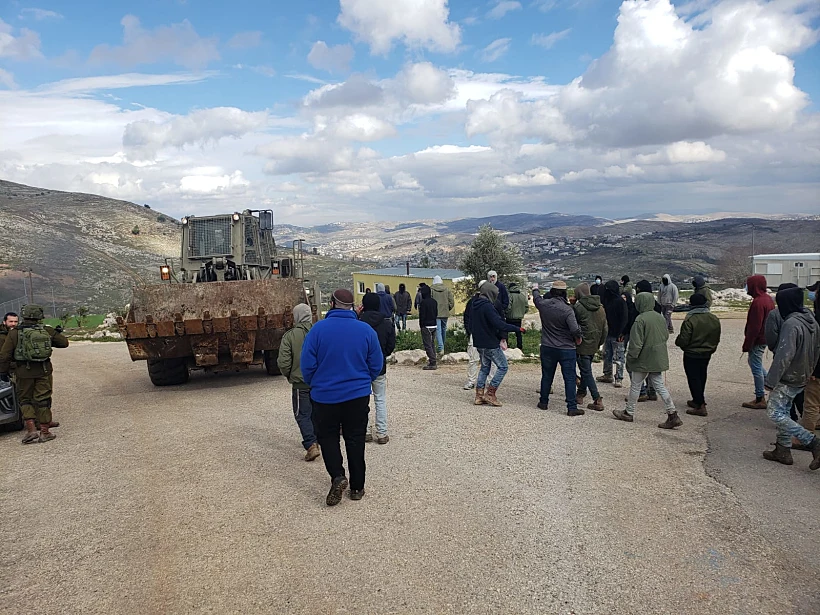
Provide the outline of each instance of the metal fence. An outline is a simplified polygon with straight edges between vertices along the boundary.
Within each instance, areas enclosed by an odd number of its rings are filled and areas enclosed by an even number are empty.
[[[6,313],[11,312],[20,313],[23,306],[27,304],[29,301],[28,297],[24,296],[14,299],[13,299],[0,303],[0,320]]]

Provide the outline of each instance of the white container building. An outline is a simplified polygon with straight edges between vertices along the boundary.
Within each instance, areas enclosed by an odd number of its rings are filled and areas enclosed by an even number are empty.
[[[803,288],[820,280],[820,253],[794,253],[790,254],[763,254],[753,256],[753,263],[754,273],[766,276],[768,287],[774,289],[784,283],[793,283]]]

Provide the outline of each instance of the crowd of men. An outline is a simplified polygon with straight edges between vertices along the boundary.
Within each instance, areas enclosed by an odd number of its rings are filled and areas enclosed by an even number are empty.
[[[293,326],[283,337],[278,358],[279,368],[292,386],[292,404],[307,462],[322,457],[332,483],[325,502],[331,507],[339,503],[349,486],[352,501],[365,496],[365,443],[388,444],[387,399],[387,359],[396,348],[396,331],[406,329],[406,315],[416,306],[427,359],[424,370],[436,370],[454,303],[453,292],[436,276],[430,286],[422,282],[413,302],[403,283],[394,296],[380,283],[356,308],[351,291],[342,288],[333,292],[326,317],[314,323],[311,308],[304,303],[293,307]],[[578,284],[569,298],[567,282],[557,279],[543,295],[537,284],[532,286],[532,300],[541,321],[540,344],[541,380],[537,409],[548,410],[556,371],[561,368],[567,416],[574,417],[606,409],[600,385],[609,384],[620,390],[626,375],[630,381],[623,407],[611,409],[615,419],[633,423],[638,402],[662,399],[667,417],[657,427],[671,430],[683,425],[664,379],[670,367],[667,342],[674,329],[671,315],[681,296],[669,275],[664,276],[656,295],[646,279],[633,285],[627,275],[613,281]],[[820,467],[820,393],[820,307],[817,282],[807,288],[814,313],[805,308],[805,290],[793,284],[782,284],[772,300],[764,276],[749,276],[746,287],[752,301],[747,316],[742,351],[748,353],[755,398],[743,407],[766,410],[777,430],[775,449],[762,453],[766,460],[793,465],[792,448],[812,453],[811,471]],[[42,306],[24,306],[21,322],[15,313],[7,313],[0,328],[0,382],[7,383],[13,378],[25,425],[24,444],[50,441],[56,437],[52,412],[52,349],[69,346],[60,328],[44,327]],[[529,308],[529,294],[514,282],[508,287],[490,270],[467,303],[463,317],[468,340],[468,379],[463,389],[475,389],[474,405],[502,406],[497,394],[509,367],[504,351],[514,334],[522,347],[523,319]],[[687,312],[674,343],[683,350],[683,366],[691,396],[685,413],[707,417],[706,387],[710,360],[721,342],[721,321],[711,312],[712,294],[703,277],[695,276]],[[603,373],[595,378],[592,365],[599,351],[603,357]],[[350,479],[345,473],[340,438],[344,440]],[[774,355],[768,371],[763,364],[766,348]],[[370,420],[370,395],[375,405],[374,421]],[[587,393],[593,401],[585,406]]]

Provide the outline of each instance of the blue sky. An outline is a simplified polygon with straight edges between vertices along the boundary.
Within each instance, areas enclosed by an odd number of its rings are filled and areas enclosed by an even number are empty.
[[[651,212],[771,211],[773,201],[784,211],[815,211],[820,159],[818,5],[815,0],[695,0],[670,4],[669,0],[497,0],[481,3],[452,0],[353,0],[289,3],[148,0],[144,2],[5,2],[0,8],[0,178],[51,188],[92,192],[145,203],[177,215],[263,205],[276,207],[279,218],[299,223],[370,219],[450,218],[514,211],[579,211],[615,217]]]

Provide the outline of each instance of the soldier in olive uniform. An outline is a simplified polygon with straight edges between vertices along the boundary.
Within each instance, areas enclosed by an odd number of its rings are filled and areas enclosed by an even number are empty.
[[[18,326],[10,331],[0,351],[0,379],[8,382],[12,361],[16,362],[15,381],[17,395],[25,423],[26,433],[22,440],[23,444],[49,441],[57,436],[49,430],[59,424],[52,422],[51,406],[53,369],[50,358],[51,348],[66,348],[69,344],[68,339],[61,333],[61,329],[42,325],[43,310],[41,306],[32,304],[24,307],[22,311],[23,322]],[[36,428],[39,422],[39,434]]]

